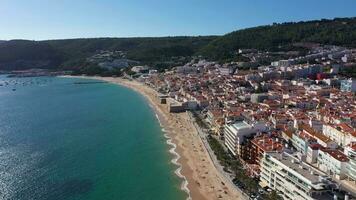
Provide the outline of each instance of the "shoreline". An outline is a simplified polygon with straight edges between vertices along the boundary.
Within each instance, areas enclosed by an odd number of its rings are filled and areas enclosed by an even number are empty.
[[[192,200],[189,188],[188,187],[189,182],[185,176],[181,174],[182,166],[183,165],[178,162],[181,157],[179,154],[179,153],[176,152],[177,146],[176,144],[172,142],[172,138],[170,137],[168,132],[164,127],[158,114],[156,110],[150,105],[151,107],[154,111],[157,119],[160,125],[161,129],[161,131],[165,134],[163,134],[166,139],[166,144],[171,147],[168,151],[174,157],[171,159],[171,163],[178,167],[174,172],[178,177],[178,178],[182,179],[182,182],[180,188],[183,191],[188,195],[187,200]]]
[[[182,181],[181,186],[181,190],[187,193],[187,200],[194,199],[239,199],[243,197],[230,183],[226,182],[224,178],[215,167],[197,131],[191,122],[188,113],[169,113],[166,105],[158,103],[157,92],[151,88],[141,83],[120,78],[104,77],[70,76],[63,76],[61,77],[94,79],[104,81],[126,87],[142,95],[147,101],[155,113],[163,132],[164,136],[167,140],[166,142],[169,146],[168,152],[173,155],[171,162],[178,167],[174,172]]]

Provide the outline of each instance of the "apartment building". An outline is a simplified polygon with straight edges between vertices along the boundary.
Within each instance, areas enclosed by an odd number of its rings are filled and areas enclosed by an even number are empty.
[[[344,123],[339,123],[341,124],[334,125],[328,124],[323,126],[323,134],[331,139],[341,146],[345,146],[351,143],[356,141],[356,131],[348,125]]]
[[[348,157],[349,161],[349,164],[347,166],[347,176],[349,180],[352,180],[356,182],[356,142],[353,142],[351,143],[345,147],[344,152],[344,154]]]
[[[263,132],[267,130],[267,126],[262,122],[248,123],[245,121],[238,121],[232,124],[226,124],[224,128],[225,145],[234,156],[241,155],[241,144],[245,141],[246,137],[252,136],[253,135],[259,132]]]
[[[344,179],[347,175],[347,167],[349,163],[349,160],[346,155],[341,152],[341,151],[333,149],[321,148],[318,153],[317,164],[318,168],[326,173],[331,176],[335,178],[340,180]]]
[[[319,199],[332,199],[332,196],[326,192],[330,191],[333,184],[324,173],[311,167],[298,159],[292,155],[285,152],[281,153],[273,152],[275,153],[266,153],[263,158],[261,164],[260,184],[263,186],[267,186],[277,191],[285,199],[299,200],[304,199],[308,200]]]

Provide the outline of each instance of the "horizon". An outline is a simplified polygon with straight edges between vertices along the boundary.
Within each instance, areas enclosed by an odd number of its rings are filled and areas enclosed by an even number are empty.
[[[66,0],[60,2],[52,1],[31,0],[24,2],[17,0],[5,0],[1,3],[0,12],[0,17],[7,20],[0,21],[0,26],[5,28],[0,29],[0,40],[32,40],[36,41],[51,40],[105,38],[129,38],[203,36],[220,36],[238,30],[277,23],[308,21],[324,19],[344,18],[355,17],[356,13],[352,8],[356,7],[356,1],[346,0],[341,3],[335,0],[313,1],[302,0],[297,2],[286,2],[282,0],[276,0],[272,3],[270,2],[258,1],[251,4],[241,0],[237,1],[227,0],[223,3],[212,1],[201,1],[193,2],[157,0],[149,3],[138,0],[127,2],[110,0],[85,2],[85,0],[80,0],[73,2]]]
[[[168,38],[173,37],[171,38],[178,37],[216,37],[223,36],[232,32],[258,27],[265,26],[271,26],[274,24],[272,23],[270,24],[266,24],[238,29],[234,30],[231,31],[226,33],[213,35],[172,35],[152,36],[128,36],[118,37],[114,36],[110,37],[111,36],[103,37],[100,36],[96,37],[84,37],[64,38],[56,38],[50,39],[36,40],[32,39],[16,38],[8,40],[2,39],[0,37],[0,41],[14,41],[18,40],[31,41],[41,41],[62,40],[69,40],[90,39],[125,39],[146,38]],[[303,21],[293,21],[279,22],[276,24],[291,23],[298,23],[316,21],[325,20],[332,20],[340,18],[356,18],[356,16],[353,16],[349,17],[335,17],[331,18],[313,19]]]

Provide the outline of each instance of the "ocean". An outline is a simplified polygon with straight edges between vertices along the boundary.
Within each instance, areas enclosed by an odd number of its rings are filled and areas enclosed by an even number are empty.
[[[153,111],[143,97],[137,93],[124,87],[108,83],[99,83],[94,80],[67,78],[40,77],[36,78],[8,78],[0,75],[0,199],[9,200],[134,200],[179,200],[187,198],[187,194],[180,189],[182,180],[175,175],[174,171],[177,167],[171,161],[173,157],[168,151],[169,147]]]

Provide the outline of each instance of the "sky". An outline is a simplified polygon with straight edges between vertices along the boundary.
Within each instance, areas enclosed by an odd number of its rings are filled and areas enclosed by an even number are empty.
[[[21,39],[39,40],[77,38],[108,37],[146,37],[195,35],[222,35],[235,30],[278,22],[304,21],[325,18],[329,19],[337,17],[356,17],[356,0],[0,0],[0,40]]]

